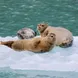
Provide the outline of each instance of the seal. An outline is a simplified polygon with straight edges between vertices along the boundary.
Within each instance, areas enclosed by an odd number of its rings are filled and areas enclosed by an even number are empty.
[[[4,42],[2,41],[1,40],[0,45],[4,45],[9,47],[17,51],[22,51],[29,50],[27,51],[37,52],[35,53],[40,52],[47,52],[51,50],[55,45],[56,39],[56,35],[54,33],[50,33],[45,37],[36,37],[29,39],[24,39],[13,41],[8,41]]]
[[[61,27],[48,26],[48,25],[49,24],[41,23],[37,25],[37,29],[39,32],[41,36],[41,37],[46,36],[50,33],[54,33],[56,36],[56,46],[61,46],[59,47],[66,48],[72,46],[73,42],[73,36],[71,32],[65,28]]]
[[[33,30],[29,28],[23,28],[19,30],[18,29],[17,34],[18,38],[23,39],[27,39],[32,38],[36,36],[36,32]]]

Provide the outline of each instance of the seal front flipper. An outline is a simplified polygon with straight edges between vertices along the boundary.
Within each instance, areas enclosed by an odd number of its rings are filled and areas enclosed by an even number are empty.
[[[34,48],[36,48],[39,44],[41,41],[39,39],[35,41],[34,44]]]
[[[46,37],[49,33],[49,31],[47,31],[45,32],[44,30],[44,35],[42,36]]]

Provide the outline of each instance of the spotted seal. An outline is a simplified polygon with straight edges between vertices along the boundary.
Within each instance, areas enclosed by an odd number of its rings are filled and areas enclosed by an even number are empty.
[[[36,32],[33,30],[29,28],[23,28],[19,30],[18,29],[17,34],[18,38],[23,39],[27,39],[32,38],[36,36]]]

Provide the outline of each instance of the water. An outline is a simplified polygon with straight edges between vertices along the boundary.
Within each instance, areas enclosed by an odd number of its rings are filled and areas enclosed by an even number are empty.
[[[24,71],[20,70],[19,71],[17,70],[12,70],[8,68],[3,69],[3,67],[0,72],[1,73],[0,76],[2,78],[78,78],[78,73],[76,72],[64,72],[50,71],[42,71],[32,70],[34,71],[30,70],[32,71],[26,70],[22,70]],[[43,72],[44,72],[44,73],[43,74]]]
[[[35,30],[36,32],[36,27],[38,23],[43,22],[45,22],[49,24],[49,25],[58,26],[62,26],[70,30],[73,34],[74,35],[78,35],[78,17],[77,19],[78,15],[78,0],[47,0],[49,1],[41,0],[0,0],[0,35],[3,36],[12,35],[10,36],[15,36],[17,31],[18,30],[24,27],[29,27]]]
[[[78,0],[46,0],[48,1],[42,0],[0,0],[0,41],[14,40],[18,39],[16,35],[16,32],[20,29],[24,27],[28,27],[34,29],[32,30],[36,31],[36,27],[38,23],[43,22],[45,22],[52,26],[60,26],[64,27],[68,29],[73,33],[74,39],[74,43],[72,47],[64,49],[59,47],[56,47],[52,50],[50,52],[44,53],[40,54],[42,53],[37,54],[27,51],[17,52],[5,46],[0,46],[0,78],[78,78],[78,41]]]

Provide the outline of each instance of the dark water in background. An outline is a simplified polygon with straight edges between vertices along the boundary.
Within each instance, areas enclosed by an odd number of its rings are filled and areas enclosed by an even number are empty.
[[[72,32],[74,36],[77,35],[78,35],[78,0],[0,0],[0,36],[15,36],[17,31],[22,28],[25,27],[29,27],[35,30],[36,30],[36,27],[38,23],[42,22],[46,22],[50,25],[57,26],[62,26],[68,29]]]

